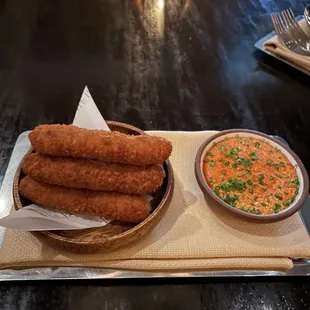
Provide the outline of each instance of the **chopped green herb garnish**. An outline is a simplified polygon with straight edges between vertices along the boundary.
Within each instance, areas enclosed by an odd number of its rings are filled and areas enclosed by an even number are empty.
[[[216,182],[215,178],[211,177],[210,176],[209,182],[211,183],[215,183]]]
[[[212,157],[214,157],[214,154],[210,151],[208,151],[207,154],[208,155]]]
[[[220,149],[221,154],[225,153],[227,150],[227,144],[224,142],[222,142],[219,147]]]
[[[268,166],[273,166],[273,161],[272,160],[268,160],[267,163]]]
[[[276,188],[281,189],[282,189],[281,185],[278,184],[276,187]]]
[[[271,175],[269,179],[271,180],[274,180],[274,177],[272,176]]]
[[[243,191],[246,187],[246,182],[242,182],[235,178],[230,178],[232,179],[229,179],[228,183],[222,183],[221,186],[220,186],[223,191],[228,191],[232,190]]]
[[[260,143],[259,142],[255,142],[255,147],[258,148],[260,147]]]
[[[250,180],[247,180],[247,184],[249,185],[253,185],[253,184],[252,180],[248,179]]]
[[[232,166],[232,168],[237,168],[237,164],[235,163],[233,163]]]
[[[284,162],[280,162],[276,164],[274,164],[274,166],[278,171],[280,168],[281,167],[285,167],[285,163]]]
[[[249,140],[244,138],[242,138],[240,142],[241,142],[242,146],[243,145],[249,146]]]
[[[229,166],[230,164],[230,162],[229,161],[225,161],[224,164],[225,166]]]
[[[282,200],[283,199],[281,195],[275,194],[274,193],[274,197],[280,200]]]
[[[237,149],[233,148],[232,147],[229,153],[229,156],[234,156],[238,154],[238,153]]]
[[[274,211],[274,213],[279,213],[281,208],[281,205],[279,203],[275,203],[275,208],[273,209]]]
[[[260,204],[264,207],[268,205],[266,203],[262,203]]]
[[[281,179],[283,178],[283,176],[277,173],[275,173],[275,177],[276,176]]]
[[[227,183],[222,183],[220,186],[220,188],[224,191],[229,191],[230,189],[229,184]]]
[[[264,174],[260,173],[262,174],[259,174],[259,182],[261,185],[265,185],[264,181],[262,180],[265,178]]]
[[[223,200],[223,201],[232,206],[235,207],[236,202],[239,198],[239,196],[237,195],[232,196],[228,195],[226,195],[224,199]]]
[[[251,168],[252,166],[252,160],[250,159],[244,159],[243,162],[243,166],[246,168]]]
[[[299,179],[297,178],[293,180],[289,183],[291,183],[294,184],[298,186],[300,185]]]
[[[215,142],[213,142],[213,146],[216,146],[218,144]]]
[[[242,210],[242,211],[246,211],[245,212],[259,215],[263,213],[258,209],[254,208],[256,207],[246,209],[245,206]],[[252,203],[251,205],[253,205]]]
[[[214,160],[210,161],[209,165],[211,166],[209,167],[214,167],[215,166],[215,162],[213,161]]]
[[[259,158],[256,156],[258,156],[257,152],[252,152],[251,151],[250,156],[252,156],[251,160],[254,161],[255,161]]]

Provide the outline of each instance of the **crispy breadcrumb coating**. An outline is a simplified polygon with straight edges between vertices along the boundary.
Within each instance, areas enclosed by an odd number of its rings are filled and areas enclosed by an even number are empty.
[[[37,153],[33,153],[28,156],[23,164],[22,169],[26,174],[38,181],[71,188],[121,192],[120,193],[141,195],[154,192],[159,188],[163,181],[165,174],[162,165],[141,166],[137,166],[118,164],[107,164],[103,162],[90,160],[70,158],[46,156]]]
[[[19,185],[19,191],[21,195],[32,201],[45,207],[50,207],[56,209],[68,211],[73,213],[90,214],[104,217],[108,219],[134,223],[138,223],[144,220],[150,215],[151,209],[145,200],[143,196],[133,195],[128,195],[117,193],[113,193],[101,191],[97,191],[70,189],[62,186],[52,185],[36,181],[27,175],[26,177],[22,179]]]
[[[147,165],[160,164],[169,158],[172,150],[172,144],[167,140],[159,137],[144,135],[129,135],[117,132],[98,130],[92,130],[84,129],[71,125],[62,125],[57,124],[53,125],[41,125],[37,127],[30,133],[29,138],[34,149],[38,152],[47,155],[65,157],[70,157],[90,159],[103,161],[109,163],[118,163],[136,165]]]

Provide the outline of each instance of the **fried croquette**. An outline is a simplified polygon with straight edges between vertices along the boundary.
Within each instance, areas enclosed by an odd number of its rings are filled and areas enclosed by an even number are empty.
[[[72,189],[60,186],[47,184],[36,181],[27,175],[26,177],[22,179],[19,185],[19,191],[21,195],[34,202],[43,206],[79,214],[90,214],[104,217],[108,219],[134,223],[138,223],[144,220],[150,215],[151,209],[142,196],[134,195],[129,195],[99,191],[82,190]]]
[[[120,193],[141,195],[154,192],[159,188],[165,175],[162,165],[142,166],[137,166],[118,164],[108,164],[98,161],[70,158],[45,156],[37,153],[32,153],[26,159],[22,166],[23,172],[38,181],[72,188],[120,192]]]
[[[84,129],[71,125],[62,125],[56,124],[54,125],[42,125],[38,126],[30,133],[29,138],[34,149],[38,152],[47,155],[65,157],[70,157],[99,160],[109,163],[116,163],[136,165],[148,165],[159,164],[168,159],[172,151],[172,144],[167,140],[159,137],[144,135],[129,135],[117,132],[98,130],[92,130]]]

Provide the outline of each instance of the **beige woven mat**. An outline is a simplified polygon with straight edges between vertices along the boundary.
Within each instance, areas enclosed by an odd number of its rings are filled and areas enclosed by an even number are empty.
[[[30,233],[7,230],[3,245],[0,251],[0,268],[20,268],[42,266],[79,266],[102,267],[143,270],[179,270],[238,269],[285,270],[292,267],[292,261],[287,257],[310,257],[310,244],[308,234],[302,223],[300,216],[296,214],[290,218],[279,223],[265,224],[249,223],[231,216],[214,205],[207,205],[196,181],[194,173],[194,160],[197,149],[204,140],[215,132],[207,131],[203,132],[155,132],[151,133],[167,138],[172,141],[174,147],[171,159],[175,175],[175,189],[172,202],[165,216],[152,233],[136,244],[126,248],[106,254],[80,255],[57,251],[42,243]]]

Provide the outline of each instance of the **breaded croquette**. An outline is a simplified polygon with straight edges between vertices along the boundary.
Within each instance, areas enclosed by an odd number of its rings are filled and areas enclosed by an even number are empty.
[[[42,206],[62,210],[68,211],[73,213],[90,214],[98,216],[102,216],[108,219],[117,220],[125,222],[138,223],[144,220],[150,215],[151,209],[145,200],[143,196],[133,195],[129,195],[99,191],[82,190],[72,189],[60,186],[47,184],[36,181],[27,175],[21,181],[19,185],[19,191],[21,195],[34,202]]]
[[[108,164],[98,161],[81,159],[58,157],[47,156],[36,153],[32,153],[26,159],[22,166],[24,173],[41,182],[69,187],[70,188],[109,191],[113,191],[128,194],[133,194],[140,195],[154,192],[159,188],[162,183],[165,173],[162,165],[141,166],[137,166],[118,164]]]
[[[38,152],[47,155],[65,157],[70,157],[90,159],[103,161],[109,163],[116,163],[136,165],[147,165],[160,164],[169,158],[172,150],[172,144],[167,140],[159,137],[144,135],[129,135],[117,132],[98,130],[92,130],[84,129],[71,125],[59,125],[41,125],[37,127],[30,133],[29,138],[34,149]]]

